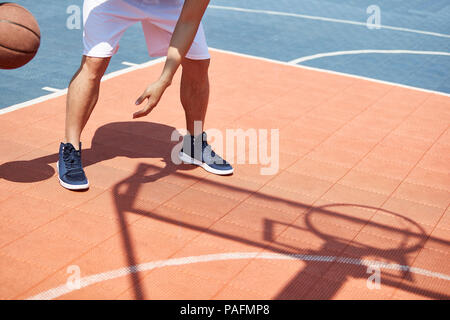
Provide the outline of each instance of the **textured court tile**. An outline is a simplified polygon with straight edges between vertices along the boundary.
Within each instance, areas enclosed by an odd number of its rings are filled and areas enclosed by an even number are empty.
[[[166,258],[173,254],[184,246],[187,240],[185,237],[178,237],[175,235],[169,234],[163,231],[153,230],[138,224],[134,224],[127,227],[118,234],[113,237],[120,238],[122,245],[122,253],[131,260],[132,256],[138,263],[146,262]]]
[[[200,276],[187,273],[182,266],[170,267],[155,270],[141,280],[142,295],[147,299],[157,300],[164,299],[186,300],[187,299],[211,299],[212,297],[224,284],[223,282],[215,280],[205,275]],[[129,299],[135,297],[135,289],[131,288],[117,297],[117,299]]]
[[[5,114],[1,115],[2,119],[9,120],[14,122],[21,126],[26,126],[37,122],[44,119],[48,118],[53,115],[58,114],[64,115],[65,109],[65,96],[50,100],[49,100],[44,103],[37,104],[32,107],[24,108]]]
[[[323,278],[314,286],[312,290],[303,297],[304,299],[321,300],[327,299],[344,300],[354,299],[356,298],[362,300],[368,300],[389,299],[394,289],[383,285],[379,290],[375,289],[371,290],[365,285],[365,280],[357,279],[357,282],[349,276],[350,278],[342,281],[336,281]]]
[[[438,227],[445,229],[449,229],[450,231],[450,208],[449,206],[443,215],[442,215],[441,219],[438,224]]]
[[[389,178],[394,179],[402,179],[408,175],[414,164],[403,162],[394,161],[384,158],[379,155],[369,154],[356,165],[353,170],[365,172],[375,174]]]
[[[371,128],[353,123],[349,122],[334,134],[339,135],[349,138],[353,138],[355,137],[370,144],[374,144],[380,142],[390,131],[385,129],[383,130],[379,129]]]
[[[25,261],[30,264],[35,264],[39,267],[55,271],[62,267],[80,255],[85,251],[89,249],[89,247],[86,243],[73,239],[72,239],[65,235],[56,235],[48,231],[45,232],[38,229],[11,243],[1,249],[0,252],[19,260]]]
[[[435,156],[450,159],[450,145],[447,145],[443,143],[439,142],[439,139],[438,142],[433,145],[427,152],[427,156]]]
[[[338,135],[333,135],[328,139],[324,142],[322,144],[323,147],[328,147],[333,148],[333,147],[348,151],[357,154],[363,155],[370,151],[374,147],[375,143],[373,142],[361,140],[356,137],[349,137]]]
[[[121,230],[120,224],[107,218],[103,218],[98,216],[83,212],[79,210],[73,209],[48,224],[40,229],[40,232],[49,233],[61,237],[66,236],[70,238],[90,245],[94,245],[108,238]]]
[[[63,139],[65,131],[65,115],[63,111],[62,113],[54,114],[48,117],[46,117],[33,123],[33,127],[41,129],[44,129],[52,131],[54,133],[55,137],[60,137],[60,139]]]
[[[308,277],[306,276],[299,275],[304,264],[300,262],[295,262],[294,268],[280,267],[280,265],[267,262],[263,259],[255,259],[248,264],[236,277],[227,284],[227,287],[237,287],[247,291],[255,296],[263,296],[267,299],[277,299],[277,295],[280,295],[279,299],[285,299],[299,297],[304,289],[302,286],[297,284],[301,282],[306,288],[310,282],[299,281],[299,277],[305,279]],[[217,298],[226,294],[225,289]],[[296,285],[296,290],[292,290],[291,286]],[[286,264],[291,264],[294,262],[286,262]]]
[[[322,196],[322,199],[338,204],[342,204],[354,206],[369,207],[378,207],[386,200],[388,196],[384,194],[379,193],[366,190],[358,187],[343,185],[338,183],[331,188],[327,193]]]
[[[268,208],[264,208],[250,203],[242,203],[231,211],[224,217],[220,221],[231,223],[256,231],[264,232],[264,237],[270,238],[275,237],[284,229],[298,217],[299,213],[283,212]]]
[[[280,134],[284,139],[288,139],[295,140],[303,142],[305,147],[310,146],[315,146],[319,144],[327,138],[329,137],[330,133],[326,132],[327,131],[320,130],[313,126],[308,124],[304,125],[300,124],[295,124],[297,125],[287,127],[281,129]]]
[[[206,216],[195,213],[188,212],[178,209],[163,205],[145,214],[142,219],[140,219],[135,224],[149,229],[149,233],[155,229],[160,232],[179,238],[183,238],[187,241],[195,237],[201,232],[205,231],[217,220]]]
[[[418,164],[418,166],[427,169],[443,174],[448,174],[450,166],[448,156],[446,156],[439,154],[426,154],[421,160]]]
[[[226,287],[221,289],[212,299],[217,300],[237,300],[235,301],[244,300],[268,300],[272,299],[272,294],[268,292],[255,292],[244,288],[238,287],[234,285],[227,285]]]
[[[236,223],[223,220],[220,220],[215,223],[202,235],[195,239],[196,241],[202,238],[208,238],[211,236],[217,236],[214,246],[218,248],[222,248],[229,251],[255,251],[255,248],[264,248],[271,240],[267,238],[264,231],[255,230],[251,228]],[[249,247],[253,247],[254,248],[249,250]]]
[[[433,231],[424,246],[426,248],[431,249],[442,252],[444,254],[450,255],[450,230],[438,227],[433,230]]]
[[[376,266],[376,262],[362,258],[353,258],[341,257],[338,261],[332,264],[332,265],[323,276],[324,279],[338,282],[344,287],[351,286],[370,291],[374,293],[378,292],[384,295],[392,294],[395,289],[395,285],[401,282],[406,272],[400,270],[384,268]],[[374,285],[376,284],[374,276],[379,272],[380,278],[380,287],[375,289]],[[368,291],[367,293],[364,294],[370,294]]]
[[[423,155],[423,151],[418,151],[414,149],[400,149],[395,146],[385,145],[379,144],[370,152],[369,156],[371,155],[375,157],[384,159],[386,160],[400,163],[415,164],[418,162]]]
[[[110,167],[97,164],[95,165],[85,167],[85,171],[90,183],[90,185],[101,189],[107,189],[112,188],[130,176],[130,173],[126,171],[117,169]]]
[[[247,266],[250,260],[245,258],[239,259],[235,259],[227,258],[229,254],[234,254],[235,258],[240,256],[235,252],[227,251],[220,251],[216,248],[212,247],[207,244],[197,242],[193,242],[188,244],[173,256],[174,259],[184,259],[188,261],[192,259],[189,257],[200,257],[210,255],[216,256],[217,261],[211,261],[189,264],[185,264],[185,269],[192,274],[205,275],[219,281],[226,283],[236,276],[241,270]],[[253,252],[258,252],[258,250],[253,250]]]
[[[330,219],[333,223],[345,225],[353,229],[360,230],[376,213],[379,209],[378,206],[369,206],[364,204],[352,203],[348,203],[322,198],[315,202],[314,206],[309,215],[325,220]]]
[[[79,266],[83,273],[87,275],[95,274],[110,271],[141,264],[167,259],[182,247],[184,246],[185,240],[169,236],[159,232],[151,232],[147,229],[139,226],[129,226],[124,230],[95,247],[89,250],[79,258],[71,262],[71,264]],[[154,238],[149,236],[154,234]],[[143,275],[147,271],[142,271]]]
[[[324,114],[319,116],[315,115],[315,108],[313,110],[307,113],[293,122],[297,126],[306,126],[314,128],[318,130],[330,133],[334,132],[340,128],[345,124],[345,121],[333,118],[332,116]]]
[[[342,149],[334,147],[328,148],[324,146],[320,146],[306,156],[306,157],[313,160],[320,161],[333,165],[349,168],[353,167],[360,160],[362,156],[352,152]]]
[[[434,206],[445,209],[449,205],[450,199],[450,191],[432,188],[426,186],[418,185],[407,182],[403,182],[393,195],[395,197],[402,199],[408,200],[430,206]]]
[[[389,215],[390,213],[395,216],[404,220],[403,223],[404,225],[409,223],[422,224],[430,227],[434,227],[439,220],[443,214],[443,209],[435,206],[431,206],[424,204],[416,202],[415,199],[409,200],[393,197],[392,197],[384,204],[382,208],[388,210],[387,214]]]
[[[267,186],[282,189],[286,189],[287,191],[303,193],[314,198],[318,198],[328,190],[333,184],[332,182],[318,178],[314,178],[310,176],[289,172],[282,172],[276,177],[267,184]]]
[[[410,284],[404,281],[395,292],[392,297],[392,299],[397,300],[439,300],[448,299],[448,295],[443,295],[435,292],[435,290],[428,290],[417,287]],[[429,281],[429,278],[424,281]]]
[[[397,264],[406,265],[414,259],[419,254],[423,241],[406,236],[399,232],[399,236],[397,238],[385,236],[382,232],[376,233],[371,231],[366,233],[363,229],[355,238],[345,250],[343,253],[344,256],[348,256],[359,259],[365,259]]]
[[[384,194],[388,195],[392,193],[395,189],[401,182],[401,180],[394,179],[388,178],[380,175],[354,170],[352,170],[344,176],[339,182],[341,184],[360,188],[369,191],[376,193]]]
[[[407,151],[411,149],[418,152],[425,152],[430,146],[430,141],[406,135],[402,135],[391,133],[384,139],[380,143],[380,145],[394,147],[400,149],[399,151],[403,150]]]
[[[422,299],[449,299],[449,295],[450,285],[448,280],[440,278],[443,276],[448,278],[450,269],[448,266],[448,254],[428,249],[424,249],[420,253],[413,265],[414,267],[429,271],[424,275],[422,274],[413,273],[404,279],[399,286],[395,294],[396,298],[411,299],[409,298]],[[438,274],[429,274],[428,272],[433,272]]]
[[[365,239],[372,236],[374,240],[381,238],[381,241],[391,241],[393,246],[394,247],[407,250],[411,252],[418,252],[424,245],[430,232],[430,228],[426,226],[417,224],[416,222],[412,221],[406,217],[392,216],[384,215],[386,214],[377,213],[364,227],[358,236]]]
[[[287,170],[287,172],[291,172],[299,174],[307,175],[325,180],[336,182],[340,178],[344,176],[348,170],[347,168],[340,166],[335,165],[328,163],[315,160],[305,157],[300,159],[290,167]]]
[[[23,292],[27,290],[29,287],[50,275],[51,271],[47,269],[38,267],[37,265],[28,263],[28,262],[14,258],[8,255],[0,254],[0,296],[2,300],[7,300],[14,299]]]
[[[172,207],[176,209],[179,208],[188,212],[193,212],[203,214],[208,217],[216,218],[220,218],[222,216],[238,204],[239,201],[217,195],[215,195],[198,190],[189,189],[179,194],[166,203],[167,206]],[[214,203],[214,207],[210,207],[212,203]]]
[[[254,231],[250,229],[237,226],[234,224],[223,222],[215,224],[191,241],[192,246],[199,243],[207,245],[211,247],[212,253],[235,252],[253,252],[258,251],[270,243],[264,240],[262,232]]]
[[[38,198],[62,204],[68,207],[74,207],[94,198],[105,191],[95,187],[90,187],[89,190],[76,192],[68,190],[60,186],[57,176],[53,178],[39,184],[25,191],[25,194]]]
[[[448,122],[439,120],[431,120],[420,118],[411,118],[402,123],[394,132],[395,133],[402,135],[414,137],[432,141],[438,138],[448,127]]]
[[[386,95],[392,88],[391,86],[384,84],[376,83],[368,81],[362,80],[364,81],[356,81],[350,86],[345,90],[345,93],[351,93],[370,98],[377,99],[377,100],[382,97]]]
[[[126,275],[115,279],[107,280],[93,284],[88,287],[73,291],[64,295],[58,298],[58,300],[112,300],[116,298],[121,293],[132,288],[134,289],[132,294],[130,294],[129,299],[146,299],[147,297],[142,295],[141,291],[139,287],[134,284],[134,279],[140,280],[142,276],[137,276],[133,277],[129,275]]]
[[[12,221],[7,221],[3,219],[1,220],[0,221],[0,248],[5,246],[13,242],[27,234],[28,231],[27,228],[30,229],[30,227],[20,222]]]
[[[3,163],[14,160],[30,151],[30,150],[34,148],[27,145],[26,145],[7,139],[7,137],[2,137],[4,138],[0,138],[0,159]]]
[[[186,189],[185,187],[169,183],[164,182],[159,180],[153,181],[148,181],[148,182],[144,180],[141,184],[139,180],[132,181],[128,184],[126,184],[122,187],[128,186],[134,190],[130,192],[130,196],[134,196],[140,199],[151,201],[155,203],[161,204],[169,200]]]
[[[7,200],[2,202],[0,208],[0,221],[6,224],[10,223],[13,221],[23,224],[25,230],[31,231],[33,229],[45,224],[61,215],[67,208],[56,203],[25,195],[14,195]]]
[[[383,131],[393,130],[401,121],[401,119],[397,119],[384,114],[383,112],[377,109],[369,109],[361,114],[354,118],[350,123],[354,125]]]
[[[308,116],[313,117],[317,119],[329,119],[335,122],[334,123],[333,127],[324,130],[331,133],[335,131],[343,126],[352,119],[365,109],[365,107],[355,103],[351,103],[345,99],[338,97],[333,98],[320,104],[310,111],[308,112]],[[304,121],[295,121],[296,125],[298,123],[302,124]],[[340,125],[336,126],[336,122],[340,123]],[[344,109],[343,106],[347,106]]]
[[[328,254],[335,255],[344,249],[351,240],[355,237],[359,230],[358,228],[349,224],[344,224],[345,221],[331,221],[315,216],[312,211],[287,228],[281,235],[276,238],[276,243],[288,249],[308,254],[311,253],[324,256]]]
[[[199,182],[192,186],[192,189],[199,190],[203,191],[207,193],[218,194],[222,196],[238,200],[238,201],[242,200],[246,198],[251,194],[256,191],[263,186],[263,183],[259,183],[250,180],[242,179],[238,174],[230,176],[225,176],[209,175]]]
[[[7,138],[9,134],[17,128],[20,127],[20,124],[14,122],[6,119],[2,118],[0,118],[0,137],[4,137]]]
[[[292,121],[302,116],[310,107],[303,105],[298,106],[298,100],[292,95],[287,95],[275,101],[258,109],[260,113],[280,121]]]
[[[21,127],[14,130],[7,136],[8,140],[33,147],[37,148],[53,143],[58,144],[60,138],[54,134],[51,130],[45,129],[40,128],[32,126],[24,126],[26,127]]]
[[[447,251],[437,250],[434,248],[425,248],[420,251],[412,266],[419,268],[431,271],[437,273],[447,275],[447,279],[450,274],[450,265],[448,264],[448,260],[450,255],[450,251],[448,249]]]
[[[262,175],[261,172],[262,166],[253,164],[235,164],[234,167],[234,174],[238,175],[239,178],[247,180],[256,183],[265,184],[265,183],[273,178],[273,175]]]
[[[131,223],[141,217],[136,213],[137,209],[144,211],[149,211],[156,207],[158,204],[150,201],[146,201],[124,194],[116,193],[107,191],[92,199],[85,202],[77,207],[77,209],[83,212],[103,218],[106,218],[113,221],[118,221],[122,219],[127,223]]]
[[[57,159],[43,150],[30,148],[25,154],[13,161],[6,161],[0,165],[0,178],[1,176],[0,186],[11,191],[12,193],[19,192],[37,185],[50,178],[55,174],[55,170],[53,162]]]
[[[299,214],[307,211],[317,198],[312,196],[306,192],[292,192],[285,188],[281,189],[277,187],[268,186],[264,186],[256,193],[247,199],[246,202],[263,208],[267,208],[284,212]]]

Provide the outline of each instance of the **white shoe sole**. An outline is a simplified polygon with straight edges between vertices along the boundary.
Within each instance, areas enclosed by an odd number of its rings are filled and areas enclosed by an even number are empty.
[[[58,178],[61,185],[62,186],[67,189],[70,190],[81,190],[88,189],[89,187],[89,182],[88,180],[87,184],[79,185],[71,185],[67,183],[66,183],[59,178],[59,166],[58,162],[56,163],[58,174]]]
[[[191,157],[183,152],[180,152],[179,155],[180,160],[187,164],[193,164],[201,167],[208,172],[218,175],[228,175],[233,174],[234,170],[233,168],[228,170],[219,170],[215,169],[200,161],[196,159]]]

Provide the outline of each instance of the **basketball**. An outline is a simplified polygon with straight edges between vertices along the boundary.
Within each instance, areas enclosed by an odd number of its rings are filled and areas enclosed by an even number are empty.
[[[40,45],[40,28],[34,16],[26,9],[18,4],[6,2],[0,3],[0,69],[13,69],[21,67],[31,61],[36,54]]]

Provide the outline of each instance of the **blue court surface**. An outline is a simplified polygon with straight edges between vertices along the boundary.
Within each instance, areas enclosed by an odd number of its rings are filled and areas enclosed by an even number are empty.
[[[377,0],[375,8],[372,0],[330,0],[326,1],[308,0],[280,0],[276,1],[260,0],[212,0],[204,18],[204,24],[209,46],[214,48],[354,75],[450,94],[450,2],[446,0]],[[0,110],[50,93],[49,90],[66,88],[80,61],[82,49],[82,30],[67,28],[67,22],[75,23],[71,18],[82,5],[82,0],[22,0],[17,2],[32,12],[40,24],[42,36],[41,47],[35,59],[24,67],[17,70],[0,70]],[[111,63],[107,73],[126,68],[123,62],[139,64],[149,60],[143,35],[140,25],[136,24],[127,31],[121,41],[121,48]],[[373,25],[379,21],[378,28],[368,28]]]

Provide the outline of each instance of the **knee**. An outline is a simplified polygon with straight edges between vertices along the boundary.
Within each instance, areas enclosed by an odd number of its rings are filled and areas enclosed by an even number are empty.
[[[80,71],[84,73],[87,79],[91,80],[92,81],[100,81],[104,74],[108,65],[110,58],[104,58],[88,57],[84,56],[82,61],[80,69]]]
[[[183,70],[183,76],[185,76],[189,78],[194,81],[200,81],[200,82],[204,81],[208,79],[208,72],[210,63],[210,59],[200,60],[193,60],[185,58],[182,64]]]

